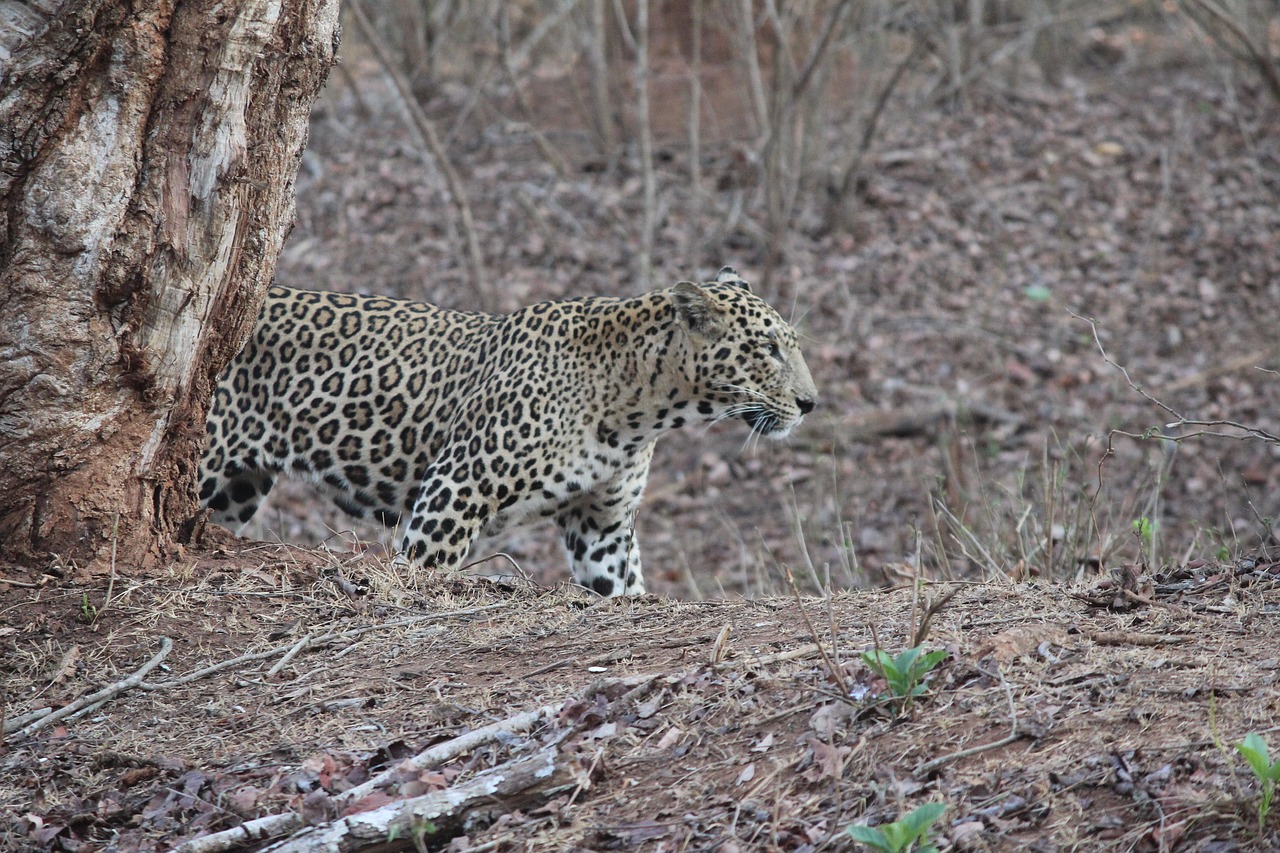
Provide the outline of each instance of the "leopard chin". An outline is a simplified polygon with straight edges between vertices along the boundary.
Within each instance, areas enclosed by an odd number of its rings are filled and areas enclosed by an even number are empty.
[[[741,417],[751,428],[752,432],[773,440],[779,440],[787,437],[800,422],[803,417],[792,420],[787,420],[775,412],[762,409],[744,413]]]

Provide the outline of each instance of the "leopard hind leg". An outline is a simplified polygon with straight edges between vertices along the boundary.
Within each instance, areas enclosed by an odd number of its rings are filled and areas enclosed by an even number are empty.
[[[269,470],[260,468],[247,468],[231,463],[219,473],[208,474],[202,482],[200,494],[201,504],[211,509],[211,520],[238,533],[255,514],[275,483],[275,473]]]

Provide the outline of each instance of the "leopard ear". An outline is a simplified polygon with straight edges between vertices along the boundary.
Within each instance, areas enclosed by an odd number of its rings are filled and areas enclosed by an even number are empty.
[[[712,300],[703,288],[691,282],[683,281],[674,285],[669,291],[672,302],[683,325],[693,332],[713,340],[718,339],[723,336],[726,330],[721,310]]]
[[[729,283],[734,284],[750,293],[751,288],[748,282],[740,276],[736,270],[728,266],[724,266],[718,272],[715,279],[715,283]]]

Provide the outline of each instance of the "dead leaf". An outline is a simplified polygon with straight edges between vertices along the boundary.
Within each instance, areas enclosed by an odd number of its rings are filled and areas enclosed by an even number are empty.
[[[1066,629],[1056,625],[1040,623],[1013,627],[995,634],[979,647],[976,656],[980,659],[991,657],[1000,663],[1008,663],[1021,656],[1030,653],[1046,642],[1061,646],[1066,640]]]
[[[842,702],[833,702],[819,707],[810,718],[809,727],[821,738],[828,739],[851,717],[853,710],[851,706]]]
[[[127,788],[142,782],[147,781],[157,776],[160,772],[158,767],[152,766],[145,766],[126,769],[119,778],[118,783],[121,788]]]
[[[773,744],[774,738],[772,733],[769,733],[754,745],[751,749],[752,752],[764,752],[771,748]]]
[[[81,656],[79,645],[73,645],[65,652],[52,677],[51,684],[60,684],[65,682],[75,674],[76,668]]]
[[[659,741],[657,745],[657,750],[667,750],[676,744],[682,737],[684,733],[677,727],[671,726]]]
[[[337,814],[336,805],[328,793],[320,789],[316,789],[307,794],[303,799],[300,806],[300,811],[305,822],[309,825],[319,825],[331,821]]]
[[[808,738],[809,744],[813,752],[814,763],[811,781],[819,781],[823,779],[839,779],[843,774],[845,760],[852,751],[852,747],[843,745],[837,746],[812,738]]]
[[[346,805],[341,812],[342,816],[346,816],[383,807],[399,799],[391,796],[380,790],[376,790],[370,794]]]
[[[594,739],[605,739],[610,738],[616,735],[618,730],[617,724],[613,722],[607,722],[602,724],[587,734],[586,737]]]
[[[753,780],[755,773],[755,765],[754,762],[745,767],[738,776],[736,782],[737,785],[742,785]]]
[[[260,788],[252,785],[246,785],[228,794],[223,801],[226,808],[239,815],[246,817],[253,815],[256,810],[259,798],[264,791]]]

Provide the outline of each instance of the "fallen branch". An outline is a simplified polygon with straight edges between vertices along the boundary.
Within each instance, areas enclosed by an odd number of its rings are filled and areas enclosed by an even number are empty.
[[[1176,635],[1165,635],[1147,634],[1124,631],[1098,631],[1089,635],[1092,641],[1101,645],[1111,645],[1118,646],[1125,645],[1148,646],[1156,646],[1170,644],[1179,644],[1188,642],[1189,638]]]
[[[504,736],[529,730],[544,718],[555,714],[564,703],[554,703],[501,720],[433,746],[359,785],[341,793],[334,798],[338,802],[355,801],[386,784],[395,776],[408,771],[419,772],[434,768],[481,745],[500,739]]]
[[[160,641],[160,650],[145,664],[125,679],[118,681],[91,694],[86,695],[59,709],[43,716],[18,731],[19,736],[28,736],[91,705],[102,703],[140,685],[147,673],[162,662],[172,649],[172,640],[163,636]]]
[[[314,851],[362,851],[403,849],[420,845],[428,835],[434,843],[457,835],[475,812],[482,809],[502,813],[527,809],[545,802],[578,782],[569,760],[561,757],[553,746],[532,756],[509,762],[478,774],[472,779],[447,789],[392,803],[379,808],[345,817],[326,825],[307,829],[265,849],[274,853],[308,853]]]
[[[42,707],[3,721],[3,725],[0,729],[0,733],[7,734],[19,730],[33,721],[52,713],[53,709],[49,707]]]
[[[335,795],[331,800],[340,807],[345,803],[357,801],[390,782],[396,776],[409,771],[418,772],[433,768],[482,745],[512,734],[529,730],[545,717],[555,713],[562,705],[558,703],[543,706],[490,724],[431,747],[357,786]],[[294,811],[247,821],[241,825],[184,842],[175,849],[175,853],[219,853],[253,842],[263,841],[294,830],[304,823],[302,816]]]

